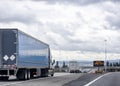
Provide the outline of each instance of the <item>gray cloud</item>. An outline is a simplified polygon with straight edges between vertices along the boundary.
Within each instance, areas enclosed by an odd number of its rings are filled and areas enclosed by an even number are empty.
[[[116,29],[120,30],[120,21],[119,23],[120,19],[120,15],[116,15],[114,16],[110,16],[106,17],[106,22],[107,20],[110,26],[109,30],[110,29]]]
[[[111,26],[107,28],[109,29],[114,29],[112,30],[116,29],[120,29],[120,22],[119,24],[120,18],[120,13],[119,8],[120,10],[120,4],[119,6],[120,3],[112,3],[108,4],[104,4],[103,3],[102,8],[107,14],[108,12],[108,14],[105,19],[109,24]],[[120,0],[117,0],[119,1],[120,1]]]
[[[34,22],[40,25],[36,26],[35,24],[31,24],[32,28],[35,29],[35,30],[31,30],[31,32],[33,35],[37,35],[38,37],[42,35],[43,35],[44,39],[46,39],[46,43],[50,44],[53,50],[54,49],[60,49],[68,51],[77,51],[94,52],[98,52],[96,53],[104,52],[104,45],[103,41],[101,42],[99,41],[104,39],[104,37],[100,39],[99,37],[95,39],[94,39],[88,35],[90,34],[94,34],[96,36],[98,36],[96,33],[97,28],[91,28],[94,29],[94,33],[90,29],[86,29],[92,32],[87,34],[87,36],[90,38],[86,41],[84,41],[78,37],[74,35],[76,29],[83,29],[79,26],[83,26],[80,24],[84,24],[87,25],[85,21],[84,20],[84,15],[79,14],[81,13],[76,13],[77,18],[79,18],[80,22],[72,21],[76,23],[66,23],[68,24],[66,24],[58,22],[58,21],[54,23],[55,22],[47,22],[43,23],[42,20],[36,21],[36,17],[38,17],[39,16],[35,15],[34,11],[32,10],[28,7],[20,6],[20,8],[17,8],[17,5],[10,5],[10,6],[7,4],[6,3],[7,7],[0,4],[0,13],[1,11],[0,18],[0,22],[4,23],[13,22],[21,22],[26,24],[27,25]],[[32,0],[35,1],[44,1],[50,4],[60,3],[61,4],[68,4],[81,5],[85,5],[99,3],[107,0]],[[118,13],[116,16],[116,13],[114,14],[115,16],[108,16],[106,17],[106,21],[112,26],[110,27],[116,26],[114,27],[119,28],[120,26],[119,21],[120,19],[119,12],[116,12]],[[108,51],[109,52],[115,52],[120,53],[119,47],[120,41],[117,41],[119,42],[113,44],[109,46]],[[106,9],[109,13],[113,13],[112,12],[117,9],[108,10]],[[117,2],[120,0],[110,0],[113,2]],[[47,34],[48,32],[52,32],[51,34]],[[39,29],[35,32],[36,28],[38,28]],[[75,37],[75,39],[73,38],[70,37]],[[37,26],[34,28],[32,27]],[[35,33],[39,32],[38,34]],[[13,8],[16,7],[16,9]],[[26,29],[29,30],[29,28]],[[49,16],[49,11],[48,14]],[[104,26],[103,28],[105,29]],[[117,46],[112,46],[115,45]],[[110,7],[109,9],[111,9]],[[32,32],[34,31],[34,33]]]
[[[60,39],[56,37],[58,36],[53,36],[47,35],[46,37],[48,41],[49,44],[51,45],[52,49],[59,50],[59,49],[67,51],[77,51],[90,52],[103,53],[104,51],[105,46],[104,43],[104,39],[105,39],[104,37],[102,38],[97,37],[93,38],[89,36],[88,35],[89,40],[85,41],[83,41],[83,40],[76,37],[74,38],[76,39],[74,39],[70,37],[74,37],[74,32],[69,32],[69,29],[74,30],[73,28],[68,28],[66,29],[67,26],[62,25],[64,24],[59,24],[59,25],[54,23],[50,24],[52,23],[46,25],[50,28],[49,29],[51,28],[51,31],[56,34],[60,36],[61,38],[65,40],[65,42],[60,40]],[[112,39],[109,39],[108,41],[107,50],[108,48],[107,52],[112,53],[120,53],[120,49],[119,51],[118,47],[120,43],[119,39],[118,41],[115,40],[120,38],[113,39],[116,37],[112,37]],[[90,34],[92,34],[96,33],[95,29],[94,28],[94,33],[91,32]],[[73,24],[70,25],[72,26],[75,24],[71,25]],[[55,39],[57,38],[58,40]],[[76,25],[78,25],[77,23]],[[57,27],[58,26],[60,27]]]
[[[60,3],[61,4],[71,4],[84,5],[92,3],[92,4],[95,3],[103,1],[104,0],[31,0],[34,1],[44,1],[50,4]]]
[[[22,6],[17,7],[17,5],[15,5],[15,3],[16,2],[11,2],[12,4],[7,3],[9,2],[1,2],[0,5],[0,22],[4,23],[17,22],[21,22],[26,24],[27,23],[32,23],[36,21],[35,16],[31,11],[31,10],[26,7],[22,7]],[[13,6],[12,3],[13,4],[14,4]]]
[[[13,15],[6,17],[7,16],[3,17],[0,17],[0,22],[4,23],[2,22],[6,23],[15,22],[21,22],[26,24],[27,23],[31,23],[32,22],[33,24],[34,20],[34,19],[32,15],[30,16],[31,15],[27,16],[29,15],[23,15],[13,14]]]
[[[58,3],[63,4],[68,4],[81,5],[85,5],[98,3],[106,1],[107,0],[31,0],[34,1],[44,1],[48,3],[49,4],[54,4]],[[119,2],[120,0],[108,0],[114,2]]]
[[[61,35],[61,36],[65,36],[68,35],[66,36],[71,35],[74,34],[68,30],[70,29],[68,25],[66,25],[58,23],[54,24],[56,23],[47,22],[46,24],[45,22],[45,26],[49,26],[49,30],[50,29],[55,33],[57,33]]]
[[[64,39],[65,42],[61,41],[57,36],[52,37],[54,36],[48,35],[46,37],[48,42],[51,46],[53,49],[59,50],[59,49],[67,51],[82,51],[89,52],[87,51],[92,52],[104,52],[104,47],[103,49],[96,45],[95,46],[92,44],[97,44],[98,41],[99,43],[99,40],[93,41],[92,40],[95,40],[93,39],[92,39],[88,41],[84,41],[80,39],[78,39],[79,37],[75,39],[74,39],[70,37],[74,37],[74,32],[70,32],[69,30],[74,30],[72,31],[76,30],[72,28],[65,28],[70,26],[65,25],[67,26],[65,26],[62,24],[48,23],[46,24],[44,25],[46,25],[50,28],[48,29],[51,29],[52,32],[60,36],[60,38]],[[74,22],[73,24],[70,25],[73,26],[74,26]],[[56,38],[58,39],[56,42]],[[78,25],[79,27],[79,24],[75,24]],[[101,47],[103,46],[102,44]]]

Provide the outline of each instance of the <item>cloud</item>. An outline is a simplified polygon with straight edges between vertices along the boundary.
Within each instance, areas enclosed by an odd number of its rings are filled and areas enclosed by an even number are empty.
[[[63,60],[65,56],[70,58],[74,57],[78,59],[80,58],[87,59],[91,57],[93,57],[90,59],[97,58],[102,58],[103,60],[104,54],[105,43],[104,40],[107,39],[107,52],[110,54],[117,54],[116,58],[120,52],[119,46],[120,42],[119,28],[120,28],[119,24],[120,16],[119,8],[120,8],[119,4],[117,0],[108,0],[110,1],[102,0],[38,0],[40,1],[36,0],[23,1],[23,0],[18,1],[15,0],[11,2],[7,1],[5,1],[0,3],[0,13],[1,11],[0,18],[0,27],[15,27],[33,36],[38,39],[43,41],[50,45],[52,50],[54,51],[53,56],[54,58],[59,57],[59,54],[56,54],[56,52],[62,51],[62,55],[61,56]],[[115,56],[113,55],[112,59]],[[69,52],[69,54],[66,53]],[[81,53],[76,53],[79,52]]]
[[[116,15],[114,16],[109,16],[105,19],[109,22],[110,26],[109,30],[110,29],[114,29],[112,30],[116,29],[120,30],[120,25],[119,21],[120,19],[120,15]]]
[[[23,5],[22,6],[22,2],[21,4],[19,1],[17,5],[16,2],[11,2],[9,4],[9,1],[4,2],[6,1],[1,1],[0,6],[0,22],[4,23],[2,22],[6,23],[17,22],[28,23],[35,22],[36,21],[34,13],[32,13],[30,9],[29,9]]]
[[[103,3],[101,7],[101,8],[104,12],[106,16],[105,19],[109,26],[108,25],[107,29],[112,29],[110,30],[114,29],[112,30],[116,29],[119,29],[120,27],[119,21],[120,19],[120,11],[119,13],[120,6],[119,5],[120,3],[106,2],[107,3]]]
[[[34,1],[43,1],[48,3],[49,4],[57,4],[55,3],[63,4],[67,4],[80,5],[87,5],[99,3],[104,2],[106,2],[106,0],[31,0]],[[118,0],[107,0],[110,1],[115,2],[115,3],[120,1]]]

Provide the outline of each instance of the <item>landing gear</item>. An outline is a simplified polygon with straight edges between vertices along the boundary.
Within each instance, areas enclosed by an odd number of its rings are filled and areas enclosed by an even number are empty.
[[[51,76],[54,76],[54,74],[51,74]]]

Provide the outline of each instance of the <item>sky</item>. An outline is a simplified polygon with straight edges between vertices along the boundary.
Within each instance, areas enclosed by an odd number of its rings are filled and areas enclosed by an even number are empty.
[[[0,28],[17,28],[22,31],[50,45],[52,55],[53,59],[58,60],[89,60],[91,61],[96,60],[105,60],[105,48],[107,52],[107,56],[106,59],[109,60],[116,59],[120,59],[120,21],[119,23],[120,17],[120,1],[118,0],[0,0]]]

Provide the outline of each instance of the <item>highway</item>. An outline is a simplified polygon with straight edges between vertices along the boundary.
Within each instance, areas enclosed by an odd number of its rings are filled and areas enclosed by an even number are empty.
[[[63,73],[56,73],[54,77],[46,77],[42,78],[44,77],[33,79],[32,79],[24,81],[19,81],[14,78],[13,78],[8,81],[0,81],[0,86],[63,86],[64,84],[77,79],[83,75],[82,73],[77,74]]]
[[[84,86],[120,86],[120,72],[115,72],[111,73],[108,73],[101,76],[92,81],[86,85]]]
[[[32,79],[24,81],[19,81],[14,78],[12,78],[8,81],[0,81],[0,86],[120,86],[120,72],[111,72],[113,73],[100,74],[96,74],[90,73],[86,74],[82,73],[73,74],[72,72],[72,74],[68,73],[56,73],[54,77],[44,77]]]
[[[95,74],[91,73],[93,74],[89,73],[91,74],[87,73],[89,74],[85,74],[78,78],[79,79],[73,80],[63,85],[64,86],[83,86],[87,84],[93,80],[97,78],[103,74]]]
[[[112,73],[100,74],[86,74],[77,79],[66,84],[63,86],[120,86],[120,72],[110,72]]]
[[[92,74],[78,73],[55,73],[55,76],[53,77],[46,77],[42,78],[44,77],[32,79],[24,81],[19,81],[14,78],[13,77],[8,80],[10,81],[0,81],[0,86],[51,86],[49,85],[54,86],[83,86],[96,78],[102,75],[100,74]]]

